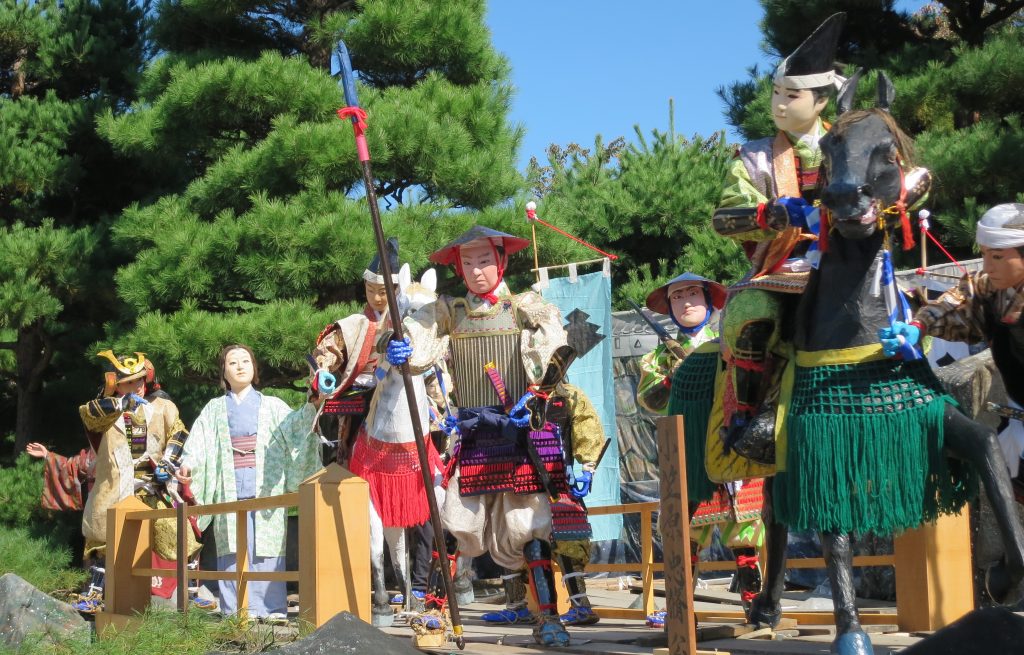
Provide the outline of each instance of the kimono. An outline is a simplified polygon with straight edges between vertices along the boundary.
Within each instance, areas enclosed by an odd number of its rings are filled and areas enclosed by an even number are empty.
[[[90,490],[84,506],[83,527],[86,558],[101,558],[105,553],[107,530],[107,509],[133,494],[139,495],[144,501],[150,500],[159,490],[153,479],[153,464],[166,460],[176,464],[188,433],[180,419],[175,404],[161,398],[123,410],[120,398],[106,397],[95,399],[80,407],[80,415],[95,453],[94,483]],[[175,543],[163,543],[159,539],[155,549],[166,559],[175,559]],[[196,543],[189,550],[198,548]]]
[[[641,375],[636,394],[636,401],[645,409],[656,414],[666,415],[667,411],[672,374],[682,361],[663,344],[659,344],[656,348],[644,356],[639,364]],[[714,312],[713,320],[692,335],[679,335],[676,340],[688,356],[701,345],[717,338],[718,312]]]
[[[230,502],[246,498],[280,495],[297,489],[299,482],[320,468],[319,441],[310,429],[316,410],[309,404],[294,412],[282,400],[251,389],[240,400],[233,392],[210,401],[197,418],[181,461],[192,470],[192,490],[199,504]],[[284,563],[287,509],[279,508],[248,513],[250,571],[283,571]],[[212,522],[219,570],[234,570],[237,543],[235,515],[200,516],[200,527],[204,529]],[[252,582],[250,586],[250,615],[262,617],[287,611],[285,582]],[[236,612],[235,583],[219,580],[221,608],[226,615]]]

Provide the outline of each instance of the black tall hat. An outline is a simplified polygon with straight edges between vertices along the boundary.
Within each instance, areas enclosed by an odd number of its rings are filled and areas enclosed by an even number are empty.
[[[399,281],[399,270],[398,241],[396,237],[391,237],[386,241],[385,248],[392,275],[392,282],[397,285]],[[363,274],[363,280],[378,284],[384,284],[384,279],[381,268],[380,255],[376,253]]]
[[[782,61],[775,73],[774,82],[783,87],[793,89],[803,89],[816,88],[834,85],[838,87],[842,79],[834,73],[833,68],[839,37],[845,23],[846,13],[840,12],[829,17],[792,53]]]

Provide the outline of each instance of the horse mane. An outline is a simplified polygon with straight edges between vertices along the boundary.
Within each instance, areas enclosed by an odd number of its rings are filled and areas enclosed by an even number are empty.
[[[830,133],[841,137],[848,127],[871,116],[876,116],[883,122],[894,137],[902,168],[906,170],[913,167],[914,150],[913,141],[897,124],[895,120],[889,112],[878,108],[872,108],[863,110],[851,110],[839,116],[832,126]]]

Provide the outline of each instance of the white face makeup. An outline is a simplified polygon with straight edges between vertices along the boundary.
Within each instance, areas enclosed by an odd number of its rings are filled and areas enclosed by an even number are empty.
[[[499,267],[495,247],[486,240],[475,240],[460,247],[458,255],[460,259],[463,279],[469,291],[478,294],[484,294],[493,290],[499,282]]]
[[[249,353],[245,349],[235,348],[228,352],[225,358],[223,374],[232,392],[237,394],[252,385],[255,371],[255,365]]]
[[[672,313],[678,323],[684,327],[691,328],[701,324],[707,316],[708,307],[704,292],[703,286],[697,285],[675,286],[669,288],[668,296]]]
[[[828,98],[824,96],[816,102],[811,89],[790,89],[774,84],[771,102],[773,121],[778,129],[797,135],[809,134],[815,127],[818,118],[828,103]]]

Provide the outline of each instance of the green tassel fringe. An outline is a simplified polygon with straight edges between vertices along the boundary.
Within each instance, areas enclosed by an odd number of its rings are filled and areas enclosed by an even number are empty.
[[[709,419],[714,399],[715,377],[719,364],[719,355],[717,351],[707,353],[697,352],[690,354],[678,367],[672,379],[671,392],[667,415],[682,415],[684,419],[684,431],[688,499],[690,504],[702,502],[710,499],[717,487],[708,477],[705,467],[705,445]]]
[[[788,453],[785,472],[778,473],[774,485],[774,508],[778,519],[794,530],[891,534],[913,528],[942,514],[958,511],[977,489],[976,475],[950,463],[943,451],[943,418],[946,402],[955,402],[943,392],[925,360],[904,363],[889,361],[850,365],[797,368],[792,404],[787,420]]]

